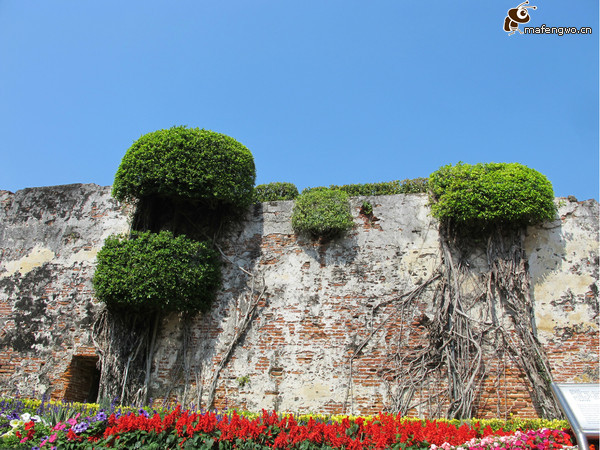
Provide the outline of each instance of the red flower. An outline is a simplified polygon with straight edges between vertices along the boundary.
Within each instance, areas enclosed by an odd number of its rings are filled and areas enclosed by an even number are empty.
[[[67,434],[67,439],[73,441],[73,440],[78,441],[82,439],[71,429],[70,428]]]
[[[273,448],[288,448],[288,437],[286,433],[282,431],[279,434],[276,438],[273,444]]]

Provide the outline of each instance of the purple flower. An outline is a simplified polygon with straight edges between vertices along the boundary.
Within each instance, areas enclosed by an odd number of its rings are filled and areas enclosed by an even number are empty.
[[[143,415],[144,417],[148,418],[149,416],[148,412],[146,411],[142,408],[140,408],[138,412],[140,414],[138,415]]]
[[[79,434],[87,430],[89,426],[90,425],[86,422],[80,422],[72,427],[73,431],[78,434]]]
[[[101,422],[107,420],[107,414],[103,411],[99,411],[96,415],[92,420],[95,422]]]

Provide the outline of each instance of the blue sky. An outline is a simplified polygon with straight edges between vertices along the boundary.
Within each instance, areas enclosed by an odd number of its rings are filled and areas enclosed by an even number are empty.
[[[252,150],[257,168],[257,184],[278,181],[294,182],[300,189],[310,186],[386,181],[427,176],[441,166],[458,162],[518,162],[543,172],[553,184],[557,196],[575,195],[579,199],[598,198],[599,172],[599,53],[598,0],[532,0],[528,26],[592,27],[593,35],[509,35],[502,29],[507,11],[521,3],[517,0],[430,2],[399,0],[300,0],[124,0],[0,0],[0,189],[14,191],[27,187],[75,183],[111,184],[118,165],[130,145],[144,133],[177,125],[210,129],[233,137]]]

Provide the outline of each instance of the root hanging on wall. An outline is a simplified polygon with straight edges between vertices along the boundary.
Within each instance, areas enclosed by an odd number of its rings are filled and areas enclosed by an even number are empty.
[[[149,380],[149,357],[151,362],[153,347],[153,336],[156,337],[155,327],[148,326],[148,322],[137,315],[116,314],[105,309],[100,314],[94,323],[93,332],[94,343],[100,357],[99,361],[102,368],[100,379],[98,399],[117,399],[123,404],[144,405],[147,399]]]
[[[505,314],[510,318],[515,333],[514,337],[505,327],[498,328],[502,335],[504,347],[518,362],[530,382],[530,394],[537,410],[541,417],[550,418],[559,418],[561,414],[552,394],[550,385],[552,381],[548,359],[537,337],[535,322],[534,304],[531,297],[530,280],[523,244],[523,233],[502,234],[501,230],[496,230],[495,234],[489,238],[487,246],[487,259],[490,270],[488,276],[488,299],[498,298],[504,309]]]
[[[544,418],[558,418],[560,414],[550,391],[551,376],[546,356],[535,332],[535,321],[527,265],[523,248],[523,230],[503,230],[498,228],[489,237],[485,249],[442,229],[440,235],[442,261],[436,276],[425,283],[429,284],[435,281],[435,289],[427,311],[420,310],[417,301],[420,295],[410,295],[398,303],[393,313],[400,326],[386,365],[378,373],[387,386],[387,410],[405,415],[411,411],[432,417],[469,418],[477,415],[483,386],[487,379],[493,378],[493,367],[501,361],[506,364],[506,358],[520,369],[529,383],[529,392],[537,412]],[[366,340],[349,360],[351,389],[352,364],[364,346]],[[480,268],[469,261],[478,257]],[[503,375],[497,371],[497,385]],[[498,397],[498,412],[503,398]],[[421,294],[420,285],[413,292]],[[481,267],[482,260],[487,262],[487,267]]]
[[[389,359],[386,368],[381,375],[387,383],[390,400],[389,410],[405,414],[414,409],[425,412],[430,416],[444,416],[450,418],[473,417],[475,400],[485,371],[484,358],[484,346],[494,326],[482,317],[477,296],[467,294],[460,288],[470,277],[469,269],[454,264],[447,248],[443,248],[444,263],[439,267],[440,276],[432,300],[432,310],[424,313],[413,304],[407,304],[401,312],[401,322],[411,324],[399,332],[397,351]]]
[[[346,394],[343,404],[343,412],[346,413],[354,414],[353,370],[353,363],[361,354],[367,345],[372,339],[399,311],[403,311],[406,306],[410,304],[424,292],[430,284],[434,283],[441,275],[437,272],[432,276],[409,292],[401,295],[394,300],[381,302],[373,306],[370,313],[370,317],[368,321],[372,328],[370,332],[356,347],[348,362],[348,378]],[[394,310],[384,318],[380,322],[376,327],[374,326],[375,316],[379,309],[384,307],[394,301]]]
[[[263,276],[257,281],[258,275],[254,274],[235,264],[223,251],[218,245],[214,245],[218,250],[226,261],[235,266],[245,274],[250,277],[250,291],[247,295],[243,295],[238,298],[238,304],[236,309],[240,312],[236,318],[236,323],[234,335],[230,340],[219,362],[213,370],[207,393],[206,408],[209,409],[214,406],[215,396],[217,385],[221,372],[227,364],[233,353],[237,344],[249,328],[256,313],[259,305],[265,298],[267,291],[267,287]]]
[[[174,364],[169,372],[167,386],[164,395],[164,399],[171,399],[174,391],[178,402],[184,408],[193,405],[200,405],[200,401],[194,391],[199,389],[198,383],[194,384],[198,370],[197,364],[193,356],[192,345],[193,338],[192,325],[194,316],[187,314],[179,314],[179,320],[181,332],[180,344],[179,348],[174,348],[170,349],[176,354],[176,359]]]

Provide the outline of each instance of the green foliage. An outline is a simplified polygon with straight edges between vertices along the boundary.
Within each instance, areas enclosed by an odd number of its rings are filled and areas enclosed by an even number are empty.
[[[155,196],[199,201],[213,209],[223,205],[239,208],[247,207],[252,201],[255,178],[255,168],[253,156],[247,148],[232,138],[209,130],[179,126],[146,134],[139,138],[127,151],[116,174],[113,187],[113,196],[119,200],[131,200],[151,196]]]
[[[220,284],[220,265],[216,252],[205,243],[193,241],[182,235],[175,238],[168,230],[158,233],[132,233],[130,237],[117,236],[109,237],[97,256],[98,265],[93,280],[93,285],[98,299],[106,303],[109,309],[149,313],[157,311],[204,311],[209,307],[214,295]]]
[[[250,377],[247,375],[246,375],[236,378],[236,380],[238,384],[241,388],[246,387],[244,386],[250,382]]]
[[[406,194],[411,193],[426,193],[428,189],[428,178],[424,178],[419,178],[402,180],[401,185],[401,192]]]
[[[287,182],[272,182],[274,183],[262,184],[255,187],[254,194],[255,202],[264,202],[286,200],[294,200],[298,195],[298,189],[294,184]]]
[[[374,183],[357,184],[341,185],[343,186],[332,185],[328,188],[340,190],[346,193],[350,196],[367,196],[388,195],[412,193],[422,193],[427,192],[427,178],[417,178],[413,179],[408,179],[400,181],[396,180],[394,181]],[[311,190],[310,188],[304,190]]]
[[[365,196],[386,195],[390,195],[400,193],[401,183],[397,180],[395,181],[375,183],[357,184],[352,184],[339,186],[335,185],[331,185],[330,188],[340,190],[346,193],[350,196]]]
[[[553,219],[556,210],[553,202],[554,196],[552,185],[545,176],[534,170],[517,163],[493,163],[472,165],[460,163],[454,166],[450,165],[444,166],[429,176],[430,197],[432,204],[432,215],[443,222],[457,226],[464,226],[469,229],[485,229],[493,225],[511,225],[520,226],[534,224]]]
[[[365,201],[362,203],[361,210],[360,209],[362,215],[363,214],[367,216],[369,216],[373,214],[373,207],[371,203],[367,201]]]
[[[308,234],[315,238],[334,238],[353,227],[353,223],[347,194],[340,190],[324,188],[316,188],[311,190],[305,191],[296,199],[292,217],[292,225],[295,231]]]

